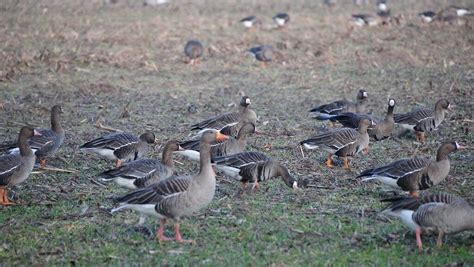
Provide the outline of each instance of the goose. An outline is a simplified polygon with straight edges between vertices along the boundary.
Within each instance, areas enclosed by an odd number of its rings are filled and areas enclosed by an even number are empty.
[[[60,114],[64,113],[60,105],[54,105],[51,110],[51,129],[46,129],[40,128],[35,130],[42,135],[36,135],[32,137],[28,140],[28,144],[35,154],[39,161],[41,167],[46,167],[46,158],[55,154],[63,143],[65,136],[65,132],[61,125]],[[10,149],[9,153],[19,154],[19,149],[16,145],[16,147]]]
[[[250,98],[247,96],[242,96],[239,106],[239,111],[237,112],[226,113],[209,118],[201,122],[191,125],[191,130],[202,130],[193,139],[198,139],[202,132],[208,129],[214,129],[218,130],[222,133],[233,137],[237,136],[238,132],[243,125],[248,122],[252,123],[255,125],[257,121],[257,116],[255,112],[250,108],[251,102]]]
[[[424,23],[429,23],[433,22],[436,18],[437,16],[435,12],[431,11],[426,11],[418,14],[421,18]]]
[[[369,145],[369,138],[367,130],[370,125],[374,125],[375,124],[368,119],[364,119],[360,121],[357,129],[347,128],[339,128],[325,133],[319,134],[309,139],[299,142],[307,149],[313,149],[320,148],[329,153],[326,165],[331,168],[333,167],[333,161],[332,156],[335,155],[344,159],[343,168],[349,169],[349,162],[347,157],[353,156],[357,154]]]
[[[474,14],[472,10],[470,10],[467,8],[456,6],[450,5],[448,8],[455,11],[457,16],[460,17],[472,15]]]
[[[425,132],[430,132],[436,129],[444,120],[447,113],[452,110],[451,106],[448,100],[442,99],[436,102],[434,109],[419,109],[403,114],[394,114],[394,118],[395,122],[404,128],[415,132],[416,140],[422,143],[425,143]]]
[[[244,151],[246,146],[247,140],[247,135],[255,133],[255,125],[251,123],[245,123],[241,128],[238,133],[236,138],[231,137],[224,142],[211,145],[211,154],[212,158],[220,156],[223,156],[235,154]],[[176,153],[183,156],[195,161],[199,161],[200,140],[190,140],[179,143],[183,150],[181,151],[177,151]]]
[[[421,236],[422,232],[434,231],[438,233],[437,244],[438,248],[442,246],[443,238],[444,234],[453,234],[469,230],[474,230],[474,207],[462,198],[454,195],[443,193],[439,193],[422,196],[417,198],[407,197],[383,200],[383,201],[392,203],[381,213],[400,218],[409,228],[415,231],[416,238],[416,242],[419,252],[423,251],[422,241]]]
[[[278,28],[282,28],[286,26],[288,23],[290,19],[289,15],[286,13],[277,13],[272,19],[276,24]]]
[[[322,120],[331,120],[336,121],[340,123],[345,127],[352,128],[357,128],[360,120],[365,119],[369,119],[375,121],[376,125],[373,127],[369,127],[368,130],[369,137],[373,138],[376,142],[390,137],[392,132],[394,128],[394,113],[395,103],[396,103],[394,99],[389,99],[388,104],[388,109],[386,115],[384,119],[377,118],[373,116],[366,114],[358,114],[350,112],[347,112],[335,115],[328,115],[317,117],[315,119]]]
[[[191,40],[186,43],[184,51],[186,56],[190,59],[189,64],[194,66],[194,65],[198,64],[198,61],[199,59],[202,55],[203,51],[203,47],[201,43],[199,41],[195,40]]]
[[[409,191],[410,195],[415,197],[418,196],[418,190],[426,190],[442,182],[447,176],[449,174],[450,166],[448,155],[458,150],[466,148],[464,146],[460,145],[456,142],[446,142],[441,145],[437,151],[436,161],[428,158],[416,157],[397,160],[386,165],[363,171],[357,178],[363,178],[362,181],[377,180],[392,187],[400,189],[404,191]]]
[[[22,127],[20,131],[18,140],[19,154],[7,154],[0,156],[0,205],[10,205],[15,204],[8,200],[8,193],[7,188],[21,183],[27,179],[33,169],[36,158],[28,143],[28,139],[34,136],[41,136],[40,132],[30,127]]]
[[[287,186],[291,188],[295,191],[298,190],[298,185],[297,180],[293,178],[285,166],[262,153],[258,152],[241,152],[234,155],[217,157],[213,158],[213,161],[217,169],[229,176],[240,181],[244,186],[248,183],[253,183],[252,190],[259,189],[259,182],[261,182],[280,176]]]
[[[250,54],[256,58],[254,59],[256,59],[261,62],[261,67],[263,68],[267,67],[268,62],[272,61],[273,57],[274,49],[271,45],[261,45],[251,48],[249,51]]]
[[[353,14],[352,17],[353,24],[360,27],[367,26],[374,26],[378,24],[378,22],[374,16],[367,14]]]
[[[142,157],[147,152],[148,144],[155,144],[155,135],[151,132],[147,131],[138,137],[129,133],[119,132],[107,134],[84,144],[80,147],[81,151],[89,152],[89,151],[97,154],[103,158],[110,160],[115,160],[115,166],[120,167],[122,162],[126,162],[136,160]]]
[[[239,21],[243,27],[248,29],[252,28],[256,25],[259,24],[259,21],[256,16],[252,15],[244,18]]]
[[[316,114],[318,116],[315,118],[320,118],[322,119],[328,115],[332,115],[339,114],[345,112],[350,112],[357,113],[361,114],[366,113],[366,106],[368,94],[365,90],[361,89],[357,94],[356,101],[355,103],[351,101],[345,100],[341,100],[319,106],[312,109],[309,112]]]
[[[150,159],[146,158],[133,161],[114,169],[108,170],[98,175],[101,181],[106,182],[115,181],[118,185],[133,189],[142,188],[158,181],[169,177],[174,174],[174,162],[172,157],[174,152],[182,149],[176,140],[171,140],[166,143],[162,155],[162,160]]]
[[[173,176],[142,189],[139,189],[117,199],[120,206],[111,210],[112,213],[125,209],[131,209],[136,211],[141,214],[154,216],[160,219],[160,225],[156,233],[157,238],[161,241],[167,241],[173,239],[164,235],[165,224],[167,219],[173,219],[175,234],[174,240],[180,243],[191,242],[193,241],[183,239],[180,232],[179,223],[182,217],[190,216],[209,205],[214,196],[216,184],[215,175],[211,165],[211,143],[225,140],[229,137],[222,134],[215,130],[208,130],[201,135],[200,144],[200,169],[197,174],[189,176]]]
[[[386,0],[378,0],[377,3],[377,7],[379,11],[383,12],[387,12],[389,10],[387,4]]]

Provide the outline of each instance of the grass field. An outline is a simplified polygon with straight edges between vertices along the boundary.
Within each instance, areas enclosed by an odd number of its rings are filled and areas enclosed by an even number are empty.
[[[474,81],[474,19],[466,26],[438,24],[423,25],[415,14],[428,9],[438,10],[452,3],[467,5],[470,1],[394,1],[391,12],[404,15],[400,25],[382,26],[349,30],[349,15],[358,12],[376,12],[373,5],[358,7],[345,3],[330,9],[321,5],[321,1],[249,1],[176,0],[157,8],[144,7],[138,2],[122,1],[114,5],[105,5],[100,1],[22,1],[4,0],[0,7],[0,103],[0,143],[14,140],[21,125],[48,126],[50,107],[59,102],[63,106],[66,141],[57,156],[47,162],[51,166],[78,171],[74,173],[40,171],[12,190],[10,197],[20,205],[0,209],[0,265],[130,265],[140,263],[144,265],[277,266],[336,265],[474,265],[474,233],[467,232],[449,237],[442,249],[435,248],[436,236],[423,236],[425,248],[423,254],[417,253],[414,236],[400,221],[377,214],[384,207],[378,199],[394,195],[378,183],[360,183],[353,177],[366,168],[416,154],[433,157],[442,141],[454,140],[472,147],[474,136],[472,132]],[[95,182],[97,174],[113,164],[77,150],[81,144],[104,133],[93,126],[97,123],[138,134],[146,129],[154,131],[161,144],[171,139],[184,139],[189,133],[189,125],[215,114],[235,110],[242,95],[248,95],[259,118],[259,129],[270,134],[251,137],[249,149],[262,151],[286,164],[292,174],[309,184],[301,193],[295,194],[278,179],[262,184],[262,190],[255,194],[239,193],[240,184],[219,175],[216,196],[210,207],[182,223],[183,236],[197,240],[193,246],[157,242],[154,235],[156,221],[148,219],[144,227],[135,227],[139,217],[130,211],[111,215],[108,211],[113,205],[111,198],[128,191],[115,185],[103,186]],[[376,114],[384,114],[388,97],[397,99],[396,112],[408,111],[415,107],[431,107],[440,97],[447,97],[455,106],[455,110],[423,146],[414,144],[414,137],[410,134],[371,144],[371,154],[353,159],[351,172],[341,168],[327,169],[324,165],[325,152],[317,151],[306,152],[303,159],[298,146],[299,141],[325,129],[326,125],[311,119],[308,110],[316,105],[346,97],[352,100],[360,86],[368,90],[370,109]],[[430,191],[455,193],[474,203],[473,152],[469,149],[450,155],[452,167],[448,178]],[[244,52],[257,44],[272,44],[280,55],[264,69]],[[188,39],[202,40],[206,49],[200,65],[194,67],[184,64],[183,48]],[[288,11],[291,21],[286,30],[272,30],[271,17],[278,11]],[[263,20],[262,28],[252,31],[242,30],[238,20],[253,13]],[[178,173],[194,173],[198,166],[179,158]],[[151,156],[158,157],[158,145]],[[126,106],[129,113],[122,116]]]

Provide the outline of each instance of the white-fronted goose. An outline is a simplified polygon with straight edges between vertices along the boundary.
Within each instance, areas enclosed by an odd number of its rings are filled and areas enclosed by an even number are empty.
[[[460,17],[472,15],[474,14],[473,11],[463,7],[458,6],[454,6],[452,5],[448,7],[448,8],[455,11],[457,16]]]
[[[437,15],[435,12],[431,11],[426,11],[418,14],[421,18],[424,23],[430,23],[434,21],[436,19]]]
[[[36,157],[28,144],[28,139],[34,136],[38,136],[41,134],[30,127],[22,127],[20,131],[18,140],[19,154],[8,154],[0,156],[0,205],[10,205],[15,203],[9,201],[7,188],[19,184],[27,179],[33,169]]]
[[[453,234],[469,230],[474,230],[474,207],[461,197],[456,196],[444,193],[437,193],[416,198],[410,197],[382,200],[386,202],[393,202],[390,206],[383,211],[383,213],[400,218],[408,227],[415,231],[417,247],[422,253],[422,246],[421,233],[424,231],[434,231],[438,233],[437,246],[441,248],[444,234]]]
[[[393,187],[409,192],[411,196],[418,196],[418,190],[426,190],[438,184],[446,178],[449,173],[450,168],[450,164],[448,156],[451,153],[464,148],[464,147],[455,142],[446,142],[440,146],[437,152],[437,156],[435,161],[428,158],[417,157],[398,160],[381,167],[365,170],[356,178],[363,178],[362,181],[372,180],[374,179]]]
[[[207,119],[197,124],[191,125],[191,130],[202,130],[198,135],[199,137],[203,130],[211,129],[215,129],[226,135],[236,137],[240,129],[245,123],[249,122],[255,125],[257,121],[257,116],[255,112],[250,107],[251,101],[249,97],[243,96],[240,102],[239,108],[238,112],[227,113],[215,116]]]
[[[120,185],[132,189],[142,188],[154,183],[162,179],[170,177],[174,174],[174,169],[173,152],[177,151],[181,149],[177,141],[171,140],[166,143],[162,155],[162,160],[152,159],[139,159],[123,165],[117,168],[106,171],[100,174],[99,175],[100,181],[107,182],[113,181]]]
[[[297,180],[293,178],[285,166],[262,153],[258,152],[243,152],[237,154],[213,158],[213,161],[216,165],[217,169],[222,171],[227,175],[242,182],[244,186],[248,183],[253,183],[252,190],[259,187],[259,182],[261,182],[280,176],[286,185],[294,190],[298,190],[298,185]]]
[[[248,29],[252,28],[261,22],[255,17],[257,16],[252,15],[244,18],[239,21],[243,27],[247,28]]]
[[[133,209],[141,214],[154,216],[160,218],[160,225],[156,232],[157,238],[161,241],[173,240],[163,235],[167,218],[174,220],[175,238],[176,242],[189,242],[182,238],[179,228],[179,222],[182,217],[189,216],[209,205],[214,196],[216,184],[215,175],[211,165],[211,143],[227,139],[227,137],[214,130],[208,130],[201,135],[200,152],[200,169],[198,174],[190,176],[174,176],[154,184],[142,189],[137,190],[118,199],[120,206],[111,211],[114,212],[124,209]]]
[[[276,24],[278,28],[282,28],[286,26],[290,20],[290,18],[288,14],[286,13],[278,13],[272,18],[275,23]]]
[[[357,129],[347,128],[340,128],[324,133],[320,134],[299,143],[308,149],[314,149],[319,148],[329,153],[326,163],[327,167],[333,167],[333,161],[332,156],[335,155],[343,158],[344,163],[343,166],[345,169],[349,169],[349,164],[348,157],[354,156],[364,149],[368,147],[369,143],[369,137],[367,131],[368,127],[374,123],[367,119],[361,120]]]
[[[198,61],[201,56],[203,52],[203,47],[201,43],[199,41],[195,40],[191,40],[186,43],[184,51],[186,56],[189,58],[189,63],[190,65],[194,65],[198,64]]]
[[[83,151],[89,151],[95,153],[104,158],[110,160],[115,160],[116,167],[120,167],[122,162],[132,161],[140,158],[147,152],[148,144],[152,144],[155,143],[155,135],[151,132],[147,131],[138,137],[128,133],[110,133],[86,143],[79,148]]]
[[[211,154],[212,158],[222,156],[230,155],[234,154],[239,153],[245,150],[246,145],[247,141],[247,136],[255,132],[255,125],[251,123],[245,123],[241,128],[238,133],[236,138],[232,137],[225,141],[225,142],[213,144],[211,146]],[[195,161],[199,161],[200,140],[190,140],[179,143],[183,150],[175,152],[178,154],[186,157],[190,159]]]
[[[261,62],[261,67],[265,68],[267,66],[268,62],[272,61],[273,57],[274,48],[272,46],[268,45],[263,45],[255,47],[254,47],[249,50],[249,53],[254,56],[257,60]]]
[[[416,140],[422,143],[425,143],[425,133],[430,132],[434,130],[444,121],[446,114],[449,110],[452,110],[449,101],[445,99],[440,99],[435,105],[434,109],[419,109],[403,114],[395,114],[394,117],[395,123],[399,124],[404,128],[410,130],[415,130]]]
[[[28,143],[30,147],[33,151],[40,162],[40,167],[45,167],[46,163],[46,158],[56,153],[63,142],[65,137],[65,133],[62,127],[60,118],[60,114],[63,113],[60,105],[54,105],[51,110],[51,129],[46,129],[40,128],[35,130],[41,134],[41,135],[34,136],[29,139]],[[18,146],[10,150],[11,153],[19,153]]]
[[[345,112],[350,112],[362,114],[366,113],[366,106],[368,94],[365,90],[360,90],[357,94],[355,103],[351,101],[347,100],[341,100],[319,106],[314,108],[309,111],[318,115],[317,118],[323,118],[327,115],[334,115],[339,114]]]
[[[374,26],[378,24],[378,23],[377,19],[373,16],[368,14],[353,14],[352,17],[353,24],[360,27],[367,26]]]

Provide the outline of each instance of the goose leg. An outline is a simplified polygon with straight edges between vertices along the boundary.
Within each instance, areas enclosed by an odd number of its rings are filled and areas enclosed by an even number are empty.
[[[415,133],[416,140],[421,143],[424,144],[425,142],[425,132],[421,132],[417,131]]]
[[[330,122],[329,120],[328,125],[330,128],[334,128],[335,126],[335,122],[331,121]]]
[[[334,166],[333,163],[332,154],[329,154],[326,162],[325,162],[327,167],[332,168]]]
[[[11,205],[15,204],[15,203],[8,200],[8,192],[6,188],[4,187],[0,187],[0,205],[7,206],[7,205]]]
[[[166,221],[166,219],[160,219],[160,225],[158,229],[157,230],[156,235],[159,241],[170,241],[175,239],[167,237],[164,234],[165,225]]]
[[[116,168],[120,167],[121,165],[121,160],[119,159],[118,158],[115,162]]]
[[[369,154],[369,148],[367,147],[363,149],[363,153],[366,155]]]
[[[421,228],[416,228],[415,232],[416,236],[416,242],[419,252],[422,252],[423,251],[422,247],[421,232]]]
[[[193,240],[189,240],[183,239],[179,229],[179,222],[175,222],[174,226],[175,230],[175,240],[179,243],[191,243],[195,242]]]
[[[420,197],[419,196],[419,192],[417,191],[409,191],[409,196],[416,198]]]
[[[260,189],[260,185],[259,185],[258,181],[255,181],[254,185],[252,187],[252,192],[258,191]]]
[[[348,158],[346,157],[344,157],[343,160],[343,167],[344,169],[348,169],[348,170],[350,169],[349,162]]]
[[[40,168],[45,168],[46,166],[46,160],[44,159],[40,159],[39,164],[40,162]]]
[[[440,248],[442,247],[444,232],[441,230],[439,230],[437,242],[437,247]]]

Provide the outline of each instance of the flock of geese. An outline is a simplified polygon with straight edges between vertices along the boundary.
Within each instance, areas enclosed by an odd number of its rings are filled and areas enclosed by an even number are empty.
[[[83,144],[80,148],[85,153],[94,153],[103,158],[114,162],[116,167],[98,174],[100,181],[116,183],[133,191],[116,199],[118,205],[112,212],[130,209],[140,214],[140,224],[149,215],[161,220],[156,235],[160,241],[173,240],[180,242],[192,242],[182,237],[179,223],[181,218],[190,216],[211,204],[216,188],[216,172],[222,173],[241,182],[244,188],[250,183],[252,192],[258,190],[262,182],[280,176],[287,187],[296,192],[302,189],[298,180],[293,176],[285,165],[261,152],[246,150],[246,143],[249,136],[257,133],[257,113],[251,108],[251,99],[245,95],[240,102],[238,111],[215,116],[190,126],[195,135],[184,141],[172,140],[167,142],[163,150],[161,160],[146,158],[148,148],[156,139],[152,132],[146,132],[138,136],[123,132],[113,132]],[[444,193],[419,195],[419,190],[426,190],[442,182],[448,175],[450,168],[448,155],[465,147],[451,140],[440,145],[435,159],[420,157],[401,159],[363,171],[356,177],[363,181],[374,180],[409,193],[405,196],[383,200],[391,203],[383,212],[398,217],[415,231],[417,246],[422,251],[421,232],[435,230],[438,234],[438,243],[441,247],[443,235],[474,229],[474,207],[462,198]],[[417,141],[423,144],[426,140],[425,134],[434,131],[444,120],[451,107],[449,100],[439,99],[432,108],[415,110],[402,114],[394,114],[396,100],[388,99],[386,117],[378,117],[367,113],[366,107],[369,97],[368,91],[359,90],[354,101],[341,100],[315,107],[310,110],[317,120],[330,122],[331,130],[319,133],[299,143],[306,149],[318,149],[329,153],[325,165],[330,168],[335,167],[333,155],[343,159],[343,168],[350,169],[350,159],[362,152],[369,154],[369,142],[381,142],[391,136],[396,124],[414,132]],[[8,198],[7,189],[24,181],[29,177],[38,159],[40,167],[44,167],[47,159],[55,154],[64,142],[65,136],[61,123],[62,106],[56,105],[51,108],[51,129],[36,129],[27,126],[20,129],[18,140],[0,159],[0,204],[5,206],[13,204]],[[173,157],[177,154],[199,162],[199,169],[192,175],[177,175]],[[197,64],[204,48],[197,40],[186,43],[185,52],[193,66]],[[257,59],[265,63],[271,60],[272,46],[260,46],[250,49]],[[279,13],[273,19],[278,27],[284,27],[289,21],[289,14]],[[174,238],[164,236],[166,220],[174,221]],[[259,23],[254,15],[241,20],[242,26],[250,28]],[[385,1],[379,1],[379,8],[387,9]],[[335,128],[336,123],[344,127]]]

